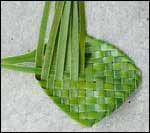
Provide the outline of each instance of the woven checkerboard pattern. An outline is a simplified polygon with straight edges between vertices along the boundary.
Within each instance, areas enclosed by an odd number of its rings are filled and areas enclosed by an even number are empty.
[[[86,68],[85,75],[81,77],[78,81],[74,81],[70,80],[69,71],[65,72],[63,81],[54,81],[54,72],[52,72],[48,82],[49,83],[48,88],[46,87],[47,81],[39,81],[44,90],[49,97],[65,112],[74,119],[86,126],[91,126],[96,123],[103,119],[104,117],[109,115],[123,103],[135,90],[138,86],[140,82],[141,78],[141,73],[139,69],[135,65],[133,61],[125,54],[114,46],[106,42],[99,40],[94,39],[89,37],[86,43]]]

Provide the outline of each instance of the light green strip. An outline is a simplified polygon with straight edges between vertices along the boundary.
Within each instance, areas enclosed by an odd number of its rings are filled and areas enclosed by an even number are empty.
[[[84,73],[85,65],[85,46],[86,32],[86,28],[85,13],[85,6],[83,1],[80,1],[79,4],[79,12],[80,26],[79,24],[80,32],[80,36],[79,34],[80,38],[80,43],[79,41],[80,49],[80,72],[81,74]]]
[[[11,57],[8,57],[1,60],[2,64],[14,64],[26,62],[34,62],[35,60],[35,56],[36,50],[35,50],[31,52],[23,55]]]
[[[72,36],[71,51],[71,80],[78,80],[79,66],[79,41],[78,37],[79,39],[78,33],[79,35],[78,30],[78,20],[79,22],[78,17],[78,8],[77,3],[78,2],[74,1],[73,6],[73,20],[72,24],[73,22],[72,31]]]
[[[36,68],[32,67],[22,66],[11,64],[1,64],[1,67],[4,68],[17,71],[28,73],[36,74],[40,75],[41,71],[41,69],[40,68]]]
[[[49,14],[51,2],[50,1],[46,1],[45,4],[42,18],[41,23],[39,37],[37,49],[35,60],[36,60],[36,67],[40,67],[41,69],[42,65],[42,64],[44,56],[44,42],[46,34],[47,25]]]
[[[69,1],[67,1],[65,5],[63,15],[61,20],[60,29],[58,44],[58,47],[56,61],[56,68],[55,79],[58,80],[62,80],[63,78],[64,67],[66,52],[66,48],[68,36],[69,22],[70,14],[71,2]]]
[[[44,63],[42,67],[42,70],[41,77],[43,80],[47,80],[49,76],[51,67],[52,60],[54,48],[57,34],[58,34],[58,29],[62,15],[63,11],[64,3],[66,2],[58,2],[58,4],[56,4],[56,7],[55,14],[53,22],[50,33],[48,43],[46,49],[46,51],[44,59]]]
[[[73,13],[71,8],[70,16],[69,29],[68,41],[67,50],[65,64],[65,70],[70,73],[70,72],[71,68],[70,70],[71,66],[71,39],[72,25],[72,13]],[[72,6],[71,7],[72,9]]]

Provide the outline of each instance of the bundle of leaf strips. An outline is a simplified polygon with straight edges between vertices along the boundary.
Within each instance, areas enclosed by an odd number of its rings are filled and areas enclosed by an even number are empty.
[[[36,77],[43,89],[50,98],[65,112],[71,117],[86,126],[91,126],[104,118],[104,117],[109,115],[123,103],[135,90],[138,87],[141,80],[141,74],[140,70],[136,67],[134,61],[130,59],[127,55],[111,44],[104,41],[95,39],[87,35],[86,30],[85,13],[85,9],[84,2],[69,1],[55,2],[55,11],[53,21],[49,35],[48,42],[45,42],[46,32],[50,9],[52,3],[47,1],[44,8],[40,31],[38,44],[37,49],[27,54],[19,56],[2,59],[2,63],[1,66],[5,68],[23,72],[34,73]]]

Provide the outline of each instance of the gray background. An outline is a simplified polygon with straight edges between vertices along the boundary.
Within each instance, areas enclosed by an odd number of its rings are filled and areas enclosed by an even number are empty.
[[[80,131],[101,131],[105,132],[114,131],[129,131],[133,132],[140,131],[148,131],[149,129],[149,90],[149,60],[148,56],[149,50],[149,21],[148,2],[106,2],[103,1],[99,2],[86,2],[87,24],[88,33],[94,37],[103,39],[113,43],[123,50],[133,59],[134,59],[137,65],[142,71],[143,77],[143,81],[139,91],[129,98],[131,103],[126,102],[109,117],[105,118],[99,123],[90,128],[86,128],[81,126],[70,118],[56,107],[53,103],[45,94],[38,84],[33,75],[4,70],[1,71],[2,79],[1,93],[2,105],[2,125],[1,130],[4,131],[73,131],[71,132]],[[2,2],[1,5],[2,12],[1,23],[2,28],[1,35],[2,48],[1,53],[2,57],[17,55],[19,55],[35,48],[38,38],[39,28],[44,2]]]

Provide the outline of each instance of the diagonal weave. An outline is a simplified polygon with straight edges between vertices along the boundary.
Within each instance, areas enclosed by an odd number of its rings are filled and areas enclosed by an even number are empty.
[[[136,67],[134,63],[128,56],[118,49],[112,45],[104,41],[94,39],[90,37],[87,37],[86,42],[86,65],[85,78],[80,77],[78,81],[71,81],[69,75],[69,71],[64,73],[64,77],[62,81],[58,81],[54,80],[54,75],[55,69],[51,73],[49,81],[49,88],[46,87],[47,81],[43,81],[39,80],[40,83],[47,95],[65,112],[74,119],[78,121],[82,124],[87,126],[91,126],[104,118],[104,117],[109,115],[125,101],[135,90],[138,86],[141,79],[141,74],[140,70]],[[52,64],[55,65],[55,57]]]

